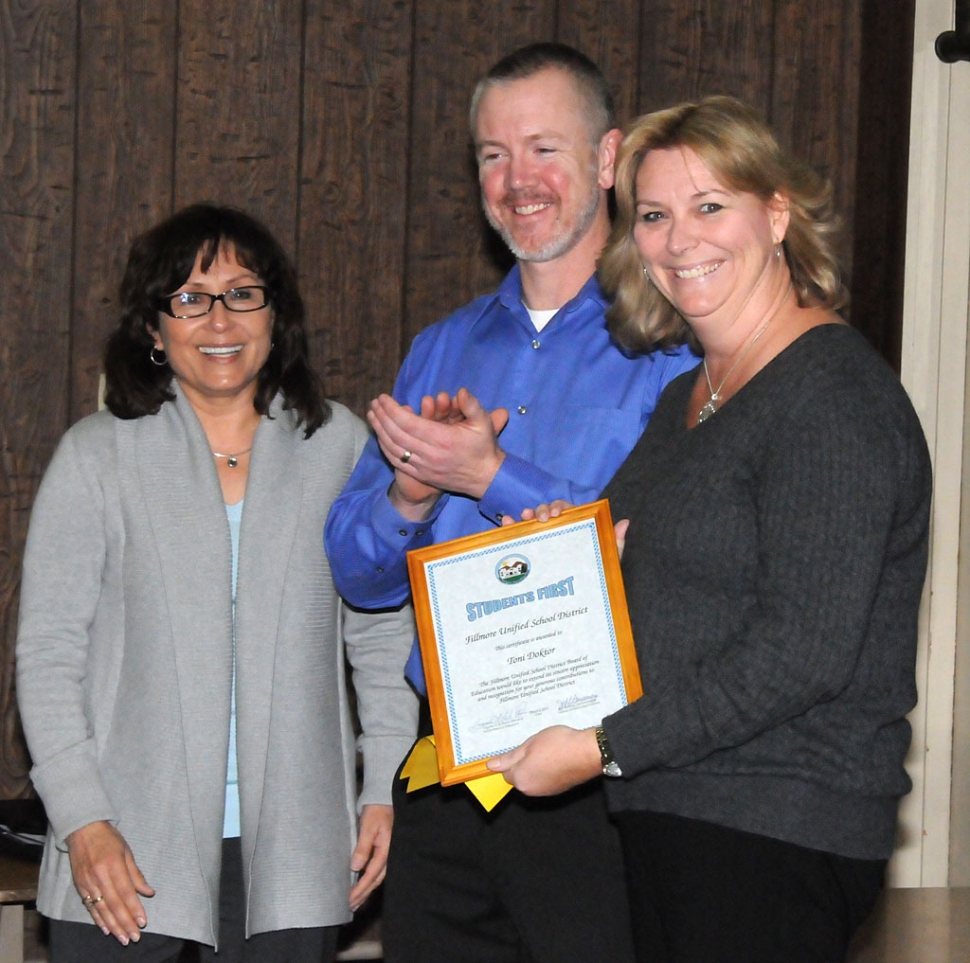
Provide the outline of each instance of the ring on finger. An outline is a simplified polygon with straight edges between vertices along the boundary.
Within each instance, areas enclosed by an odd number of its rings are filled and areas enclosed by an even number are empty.
[[[408,450],[405,450],[400,457],[401,462],[404,464],[408,463],[412,457],[412,452]]]

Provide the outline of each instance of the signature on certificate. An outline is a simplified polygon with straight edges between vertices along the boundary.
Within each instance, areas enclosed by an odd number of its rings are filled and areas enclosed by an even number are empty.
[[[588,694],[582,695],[578,694],[574,694],[558,701],[558,708],[559,712],[567,712],[574,709],[583,708],[594,705],[600,700],[597,694]]]

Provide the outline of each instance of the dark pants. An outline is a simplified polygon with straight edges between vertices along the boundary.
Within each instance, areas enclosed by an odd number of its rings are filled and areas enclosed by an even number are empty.
[[[386,963],[632,963],[633,955],[621,855],[616,831],[608,821],[601,789],[595,783],[551,800],[528,799],[514,790],[488,814],[464,786],[429,787],[407,795],[405,782],[394,779],[394,825],[384,890],[382,933]]]
[[[213,947],[173,937],[148,932],[142,933],[140,940],[125,947],[112,936],[105,936],[98,927],[90,924],[50,920],[50,963],[175,963],[182,958],[183,949],[188,954],[185,958],[204,963],[331,963],[335,953],[339,927],[293,929],[257,934],[248,939],[244,938],[245,907],[240,842],[238,838],[224,840],[220,886],[219,953],[214,952]],[[152,901],[148,898],[146,908],[150,918]]]
[[[852,935],[871,910],[883,884],[886,862],[852,859],[691,819],[649,812],[622,812],[613,816],[620,832],[627,869],[638,963],[838,963],[844,959]]]

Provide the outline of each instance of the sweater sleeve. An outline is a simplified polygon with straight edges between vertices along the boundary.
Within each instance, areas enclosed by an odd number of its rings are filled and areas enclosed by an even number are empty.
[[[118,818],[101,781],[97,752],[86,710],[85,680],[89,670],[89,629],[95,618],[101,593],[107,546],[104,495],[89,453],[82,449],[75,429],[62,439],[40,487],[31,516],[24,561],[17,646],[17,683],[19,708],[33,763],[31,778],[43,801],[59,846],[73,830],[97,820],[113,820]]]
[[[362,731],[358,743],[364,761],[364,783],[358,802],[359,807],[372,803],[390,804],[393,776],[414,740],[417,730],[418,698],[404,677],[404,666],[415,635],[413,612],[409,604],[397,609],[369,612],[344,607],[343,629]]]
[[[722,748],[736,747],[837,697],[851,684],[878,595],[886,610],[903,612],[900,602],[914,579],[894,581],[886,569],[912,557],[915,571],[925,550],[925,512],[929,496],[928,464],[919,428],[906,430],[884,417],[877,398],[851,397],[820,380],[809,397],[802,396],[781,424],[774,425],[772,443],[749,485],[748,509],[756,514],[758,541],[752,596],[739,629],[650,693],[604,720],[608,736],[625,776],[660,767],[683,767],[704,759]],[[731,525],[734,506],[717,506],[716,525]],[[906,655],[888,649],[879,657],[902,665]],[[737,559],[711,559],[711,564],[738,565]],[[663,644],[677,646],[676,630]]]

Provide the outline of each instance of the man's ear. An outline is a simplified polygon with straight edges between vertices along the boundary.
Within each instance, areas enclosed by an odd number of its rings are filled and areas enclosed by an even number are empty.
[[[614,128],[604,134],[599,143],[597,161],[598,184],[602,189],[607,190],[614,186],[615,174],[615,166],[618,150],[623,136],[621,130]]]

